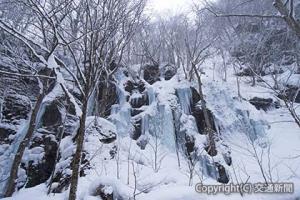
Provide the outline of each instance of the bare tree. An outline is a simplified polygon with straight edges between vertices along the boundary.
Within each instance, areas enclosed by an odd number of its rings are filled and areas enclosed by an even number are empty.
[[[300,23],[298,18],[298,21],[295,17],[295,11],[294,0],[288,0],[285,2],[284,2],[281,0],[274,0],[273,6],[277,9],[281,16],[287,24],[296,34],[300,39]]]
[[[107,97],[107,93],[108,83],[111,79],[113,74],[117,71],[119,65],[122,59],[123,53],[126,46],[132,37],[136,29],[140,23],[141,15],[145,5],[145,1],[127,1],[121,0],[115,1],[111,0],[100,2],[92,0],[82,2],[82,6],[85,8],[82,21],[83,27],[82,31],[85,35],[83,38],[83,43],[79,52],[83,55],[81,60],[77,60],[76,63],[83,63],[83,67],[79,67],[76,69],[84,69],[80,73],[83,78],[83,98],[82,115],[80,119],[80,125],[75,138],[77,146],[72,165],[73,172],[72,173],[69,200],[75,200],[78,180],[85,133],[85,122],[88,111],[88,106],[92,96],[97,88],[99,83],[103,81],[105,86],[102,92],[102,97]]]
[[[28,49],[35,59],[36,59],[45,66],[44,72],[40,74],[36,71],[33,70],[30,72],[34,74],[24,75],[27,76],[31,76],[35,77],[38,83],[40,91],[35,105],[32,111],[27,131],[23,139],[18,147],[16,154],[13,160],[9,178],[7,182],[5,194],[6,197],[11,196],[14,192],[19,168],[25,149],[29,144],[35,130],[36,124],[38,120],[37,117],[41,107],[44,98],[47,94],[47,91],[51,80],[57,80],[63,89],[64,88],[66,90],[64,83],[58,76],[60,77],[60,73],[57,68],[58,67],[55,56],[53,55],[56,50],[58,46],[58,42],[57,27],[60,25],[53,21],[54,18],[60,16],[61,13],[57,13],[57,15],[52,15],[53,18],[50,17],[49,17],[45,7],[40,6],[39,2],[31,0],[25,1],[16,2],[12,2],[21,7],[27,8],[31,8],[36,24],[33,24],[41,30],[45,32],[45,25],[49,28],[50,35],[40,35],[41,41],[45,41],[50,40],[51,42],[48,47],[43,46],[25,35],[29,35],[33,34],[23,27],[21,30],[28,34],[25,34],[17,30],[6,22],[1,19],[0,22],[0,28],[21,42]],[[2,72],[8,75],[19,76],[25,76],[22,74],[9,74],[6,72]],[[67,97],[72,98],[68,92],[67,92]],[[41,22],[36,22],[40,19],[45,19]],[[63,8],[62,11],[66,11]]]
[[[80,118],[79,123],[79,128],[74,139],[77,145],[72,165],[73,172],[71,180],[70,199],[76,199],[76,194],[78,178],[80,167],[81,154],[83,147],[85,128],[85,123],[88,111],[88,105],[100,82],[103,82],[105,86],[101,92],[103,97],[107,97],[107,92],[108,82],[113,80],[112,76],[117,70],[122,60],[124,49],[131,39],[140,23],[142,14],[145,4],[145,0],[135,1],[127,1],[121,0],[115,1],[109,0],[101,2],[91,0],[75,2],[58,0],[41,2],[36,0],[23,0],[12,2],[16,5],[30,10],[33,15],[33,19],[25,29],[16,30],[17,26],[13,26],[7,22],[2,18],[0,21],[0,28],[9,34],[18,39],[30,50],[32,55],[49,69],[46,74],[33,74],[32,76],[38,79],[41,91],[30,119],[30,124],[25,138],[20,145],[18,151],[14,160],[10,178],[7,185],[6,196],[11,196],[14,190],[19,166],[25,149],[28,145],[35,129],[36,118],[43,100],[46,94],[48,82],[57,80],[62,87],[64,91],[79,112],[77,113]],[[73,79],[76,86],[80,92],[82,104],[81,110],[76,103],[73,96],[68,91],[64,83],[58,67],[61,67],[69,73]],[[67,66],[60,58],[62,53],[69,55],[69,61],[74,67]],[[99,114],[102,115],[103,111],[103,104],[101,104]],[[2,72],[8,75],[24,75],[22,74],[10,74],[10,72]],[[32,32],[30,27],[34,27],[36,31]],[[109,99],[104,99],[104,102]]]
[[[276,95],[281,97],[289,112],[299,127],[299,117],[295,109],[295,101],[298,94],[297,90],[291,97],[283,92],[279,85],[283,86],[285,91],[288,87],[282,83],[278,83],[278,78],[280,73],[280,68],[284,63],[285,56],[293,57],[293,62],[298,63],[298,50],[296,45],[292,45],[294,40],[299,38],[299,16],[296,11],[299,7],[294,0],[288,0],[284,2],[281,0],[268,0],[266,1],[257,0],[253,1],[225,1],[214,3],[207,3],[204,9],[198,8],[198,12],[202,13],[207,10],[219,19],[222,23],[227,25],[231,29],[230,33],[236,36],[227,38],[233,42],[233,50],[228,50],[232,56],[238,59],[239,66],[248,68],[239,75],[248,74],[252,77],[252,85],[256,85],[256,80],[263,82],[266,86],[274,91]],[[264,75],[270,75],[274,82],[274,86],[265,81]],[[288,26],[296,35],[290,34],[285,25],[284,20]],[[289,70],[290,76],[297,72]],[[276,45],[280,48],[271,48]],[[220,35],[228,35],[226,32]],[[284,46],[288,45],[288,51]],[[232,41],[233,38],[237,41]],[[271,6],[273,2],[274,7]]]
[[[192,80],[195,74],[198,84],[198,91],[200,96],[201,102],[201,107],[204,115],[205,125],[205,134],[207,134],[209,139],[207,140],[209,141],[208,148],[208,153],[212,156],[216,156],[217,152],[215,144],[215,139],[216,135],[210,120],[209,115],[204,96],[202,83],[201,76],[201,66],[204,62],[210,55],[209,49],[214,41],[215,40],[212,36],[207,38],[208,34],[203,31],[203,26],[200,16],[198,17],[200,18],[190,30],[186,32],[185,39],[185,44],[187,55],[187,60],[189,64],[187,70],[189,75],[189,80]]]

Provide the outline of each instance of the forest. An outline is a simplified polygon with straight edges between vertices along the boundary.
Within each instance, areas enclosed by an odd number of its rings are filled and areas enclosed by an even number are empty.
[[[300,200],[300,0],[188,0],[184,11],[155,12],[151,6],[152,0],[0,0],[0,199],[12,200],[185,200],[255,199],[266,200]],[[213,190],[209,185],[224,189]]]

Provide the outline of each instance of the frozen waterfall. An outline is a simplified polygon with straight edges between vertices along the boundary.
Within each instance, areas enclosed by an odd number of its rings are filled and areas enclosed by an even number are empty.
[[[186,88],[177,88],[176,91],[177,95],[179,99],[180,104],[182,109],[185,114],[190,114],[191,112],[191,105],[192,93],[190,88],[188,87]]]

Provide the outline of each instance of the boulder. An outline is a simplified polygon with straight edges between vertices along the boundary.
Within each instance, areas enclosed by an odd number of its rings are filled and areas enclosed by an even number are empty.
[[[126,92],[127,91],[130,95],[131,94],[136,91],[140,92],[138,93],[143,93],[145,90],[146,89],[145,84],[144,82],[140,80],[136,82],[134,82],[129,80],[124,84],[124,88]]]
[[[192,153],[195,149],[195,138],[192,136],[186,135],[185,140],[185,145],[186,151],[188,154]]]
[[[86,134],[92,134],[98,136],[100,141],[106,144],[111,143],[116,140],[117,135],[117,131],[115,125],[103,118],[92,116],[91,116],[87,118],[86,123]]]
[[[148,105],[149,103],[148,97],[147,94],[141,94],[137,92],[135,93],[133,94],[135,95],[130,96],[130,103],[133,109],[134,108],[140,108],[145,105]]]
[[[140,118],[136,119],[135,119],[133,123],[134,128],[133,132],[131,136],[132,139],[137,140],[142,134],[142,119]]]
[[[279,108],[280,106],[278,102],[274,102],[273,99],[269,98],[265,99],[266,98],[253,97],[255,98],[250,99],[249,102],[256,107],[257,110],[263,109],[262,110],[266,111],[272,108]]]
[[[177,70],[175,66],[169,65],[167,65],[163,67],[163,75],[165,79],[165,80],[169,80],[175,76],[177,72]]]
[[[113,189],[111,186],[104,185],[100,184],[95,190],[92,195],[93,196],[99,197],[103,200],[114,200]]]
[[[154,82],[155,84],[155,82],[160,80],[160,72],[159,65],[146,65],[144,68],[144,80],[148,82],[148,83],[152,85]]]
[[[129,80],[124,84],[124,87],[125,91],[126,91],[131,94],[134,89],[135,89],[135,85],[134,82],[133,82]]]
[[[229,181],[229,177],[224,166],[217,162],[215,162],[215,166],[216,166],[218,172],[218,176],[217,181],[220,183],[227,184]]]

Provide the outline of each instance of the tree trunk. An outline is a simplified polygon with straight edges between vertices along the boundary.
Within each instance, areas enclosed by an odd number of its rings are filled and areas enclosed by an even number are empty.
[[[215,144],[215,132],[211,123],[210,122],[209,116],[208,113],[206,106],[206,102],[204,98],[202,87],[202,83],[201,78],[198,71],[197,70],[195,65],[193,63],[192,66],[194,70],[197,77],[199,89],[199,92],[201,100],[201,107],[203,112],[206,128],[206,132],[208,135],[209,139],[209,143],[208,154],[212,156],[218,155],[217,154],[217,152]]]
[[[174,134],[175,146],[177,159],[179,170],[181,166],[180,162],[179,151],[179,142],[178,135],[176,134],[178,129],[180,128],[176,128],[179,126],[176,125],[175,116],[175,112],[172,108],[172,114],[173,126],[175,130]]]
[[[295,110],[288,102],[288,101],[285,97],[284,102],[285,104],[290,113],[293,118],[295,122],[299,127],[300,129],[300,119]]]
[[[236,80],[238,93],[238,96],[241,101],[242,98],[240,86],[240,81],[238,76],[236,76]]]
[[[256,81],[255,74],[253,74],[252,77],[252,82],[251,86],[254,87],[256,85]]]
[[[61,126],[59,127],[58,132],[59,134],[58,147],[56,151],[55,162],[54,166],[56,167],[57,163],[59,160],[59,154],[60,150],[59,149],[61,142],[63,138],[64,130],[65,132],[65,127],[67,116],[67,110],[65,110],[65,114],[63,122]],[[54,168],[49,179],[48,190],[47,194],[49,195],[50,194],[52,189],[52,185],[55,173],[55,168]]]
[[[298,21],[291,15],[290,14],[289,10],[287,9],[282,1],[283,0],[275,0],[273,6],[278,10],[280,14],[283,18],[289,27],[295,32],[298,37],[299,39],[300,37],[300,25],[299,21]],[[293,9],[292,7],[291,9]]]
[[[6,187],[5,193],[5,197],[10,197],[14,193],[15,189],[16,182],[18,177],[18,170],[21,163],[24,152],[30,141],[32,137],[36,127],[36,123],[37,117],[39,111],[43,100],[45,96],[45,92],[43,91],[38,97],[37,101],[33,110],[31,116],[28,129],[26,134],[24,138],[20,144],[17,151],[12,164],[9,178]]]
[[[226,83],[227,81],[227,68],[226,63],[225,56],[223,51],[221,51],[221,53],[223,64],[224,75],[224,79],[223,79]]]
[[[76,148],[76,152],[73,159],[72,166],[72,175],[71,179],[69,196],[69,200],[76,200],[76,195],[78,182],[79,174],[80,170],[81,158],[83,147],[85,132],[85,124],[87,115],[87,111],[88,101],[87,98],[84,102],[82,111],[82,115],[80,119],[80,125],[76,135],[76,142],[77,146]]]
[[[99,113],[96,113],[99,114],[100,117],[104,117],[106,112],[106,106],[108,101],[109,101],[108,97],[109,83],[108,85],[107,81],[102,89],[101,94],[101,100],[99,99],[97,100],[100,100],[99,111]]]

